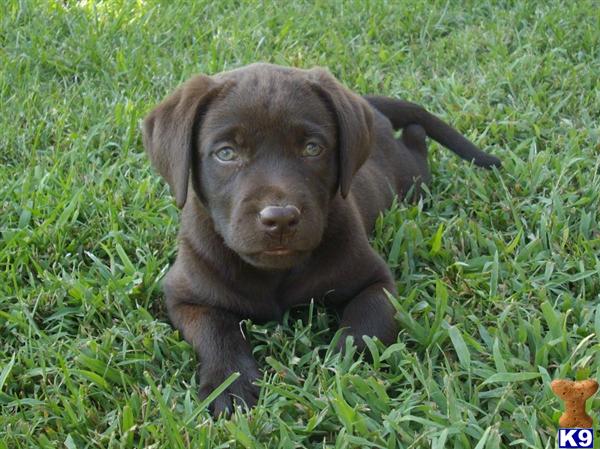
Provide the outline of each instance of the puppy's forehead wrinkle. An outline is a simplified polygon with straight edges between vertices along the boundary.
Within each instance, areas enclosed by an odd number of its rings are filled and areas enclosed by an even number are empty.
[[[283,82],[277,79],[278,73],[262,76],[252,73],[237,80],[228,92],[214,102],[204,118],[201,139],[208,135],[212,140],[237,138],[236,142],[245,144],[252,143],[257,144],[267,138],[289,138],[297,143],[301,140],[312,136],[319,137],[327,144],[333,144],[336,137],[336,123],[330,112],[304,79],[291,78]]]
[[[273,108],[268,114],[265,108],[260,108],[250,104],[244,104],[228,113],[227,108],[215,110],[213,115],[209,115],[205,120],[199,137],[213,143],[227,141],[243,146],[252,146],[303,145],[308,139],[315,138],[327,145],[334,145],[336,137],[336,126],[327,117],[323,119],[317,115],[311,118],[292,116],[293,107],[287,108],[283,107]]]
[[[235,123],[225,126],[220,125],[216,122],[203,127],[203,133],[210,134],[212,142],[229,142],[234,143],[237,145],[244,145],[244,138],[252,134],[252,129],[245,124],[240,122]]]

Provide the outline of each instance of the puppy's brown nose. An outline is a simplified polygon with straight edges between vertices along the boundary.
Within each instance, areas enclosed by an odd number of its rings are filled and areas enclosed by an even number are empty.
[[[286,206],[268,206],[261,210],[259,214],[260,221],[266,231],[272,233],[284,233],[292,231],[300,221],[300,212],[298,208],[294,206],[288,205]]]

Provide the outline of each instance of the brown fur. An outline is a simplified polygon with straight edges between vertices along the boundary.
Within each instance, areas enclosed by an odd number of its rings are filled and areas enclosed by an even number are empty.
[[[344,87],[324,69],[305,70],[258,64],[210,76],[200,75],[189,80],[153,110],[144,121],[144,144],[154,165],[170,186],[182,213],[179,253],[165,280],[164,287],[170,319],[199,354],[200,396],[204,397],[236,370],[242,376],[211,405],[215,414],[231,409],[233,396],[253,406],[259,393],[253,382],[260,372],[238,324],[246,317],[258,322],[280,319],[287,308],[320,297],[329,305],[344,307],[340,324],[360,348],[364,346],[362,335],[377,337],[387,345],[396,339],[398,329],[393,309],[384,292],[395,293],[394,278],[383,260],[369,245],[369,234],[379,213],[389,206],[395,195],[403,196],[410,188],[430,180],[425,141],[426,134],[479,166],[499,165],[499,160],[480,151],[455,130],[417,105],[382,97],[361,97]],[[322,152],[314,157],[305,152],[311,144]],[[394,139],[394,129],[404,128],[402,139]],[[229,150],[234,151],[234,162],[225,159]]]

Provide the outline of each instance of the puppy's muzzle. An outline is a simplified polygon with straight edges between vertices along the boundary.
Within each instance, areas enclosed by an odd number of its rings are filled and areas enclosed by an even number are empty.
[[[268,206],[262,209],[259,214],[259,219],[261,227],[268,234],[281,236],[293,232],[296,228],[300,221],[301,214],[299,209],[292,205],[288,205],[284,206]]]

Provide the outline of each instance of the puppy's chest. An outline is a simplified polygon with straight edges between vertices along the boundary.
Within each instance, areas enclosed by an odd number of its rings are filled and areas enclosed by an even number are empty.
[[[311,276],[299,277],[292,275],[283,275],[276,283],[270,282],[256,283],[250,288],[244,288],[244,295],[249,306],[248,312],[253,320],[260,322],[281,320],[286,310],[292,307],[309,303],[313,299],[318,302],[336,298],[338,292],[332,283],[323,283],[321,279]]]

